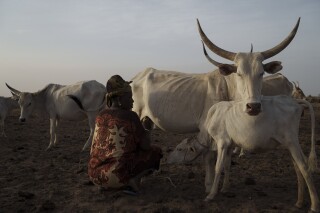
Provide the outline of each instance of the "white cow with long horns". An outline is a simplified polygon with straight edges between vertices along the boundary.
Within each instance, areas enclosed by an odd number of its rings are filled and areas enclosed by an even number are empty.
[[[214,198],[217,193],[219,179],[223,168],[228,172],[230,166],[231,152],[231,148],[234,144],[248,150],[264,150],[274,148],[280,144],[284,145],[290,152],[292,157],[298,180],[298,199],[296,206],[301,208],[303,200],[304,183],[306,182],[308,187],[311,200],[311,211],[319,212],[319,200],[310,172],[307,167],[306,159],[299,144],[298,135],[299,124],[302,108],[298,103],[307,104],[311,111],[311,115],[313,111],[312,106],[307,101],[301,100],[295,100],[290,97],[285,96],[263,97],[261,93],[262,85],[262,77],[265,72],[271,73],[275,73],[282,69],[281,63],[277,61],[270,62],[266,64],[261,63],[265,60],[275,55],[285,48],[295,36],[300,22],[300,17],[293,31],[285,40],[275,47],[264,52],[234,53],[221,49],[209,40],[202,30],[198,20],[198,26],[199,32],[203,41],[210,50],[219,55],[229,60],[233,61],[233,64],[224,64],[216,61],[209,57],[204,48],[205,55],[210,62],[219,68],[219,72],[223,75],[228,75],[233,76],[234,80],[235,92],[237,95],[237,101],[225,102],[221,102],[212,106],[207,114],[206,121],[202,127],[204,132],[207,131],[213,139],[218,153],[215,171],[214,181],[206,200],[210,200]],[[311,148],[311,153],[309,159],[309,168],[313,171],[316,167],[316,158],[314,137],[312,137]],[[212,175],[207,174],[214,174],[207,170],[206,179],[206,185],[213,181]],[[314,116],[311,116],[313,128],[314,130]],[[224,187],[228,183],[225,178]]]
[[[95,125],[95,120],[96,116],[103,105],[105,98],[105,86],[94,80],[89,81],[84,81],[69,85],[50,84],[41,90],[35,93],[21,92],[6,84],[10,91],[19,97],[19,103],[21,111],[19,120],[24,123],[34,111],[48,114],[50,118],[50,142],[47,149],[49,149],[58,142],[58,137],[56,133],[56,129],[59,121],[61,119],[77,121],[85,119],[87,116],[90,129],[90,134],[82,150],[84,150],[91,143]],[[69,96],[70,95],[75,96],[80,100],[82,105],[88,110],[86,111],[82,110]]]
[[[132,87],[134,103],[133,110],[142,118],[146,117],[150,118],[155,125],[165,131],[183,133],[199,132],[195,140],[204,141],[201,131],[209,109],[212,105],[221,101],[240,100],[241,94],[236,90],[239,76],[230,74],[235,70],[235,66],[218,63],[211,61],[220,68],[212,72],[200,74],[189,74],[173,71],[163,71],[149,68],[144,71],[137,74],[132,80]],[[281,43],[270,49],[259,53],[235,53],[224,50],[213,44],[204,34],[199,26],[200,35],[209,48],[221,57],[234,61],[241,69],[245,71],[246,66],[252,65],[263,71],[260,76],[250,76],[254,83],[248,88],[240,91],[245,93],[252,99],[248,100],[247,108],[253,111],[259,110],[259,103],[253,98],[264,93],[268,93],[268,95],[292,95],[292,84],[282,75],[276,73],[282,69],[281,62],[277,61],[270,62],[262,65],[262,61],[276,55],[287,47],[296,34],[299,21],[290,34]],[[268,81],[268,85],[262,81],[264,72],[271,74],[275,74],[274,78],[269,77]],[[208,161],[212,161],[212,154],[208,152],[204,154],[204,158]],[[213,177],[206,177],[206,182],[211,180]]]

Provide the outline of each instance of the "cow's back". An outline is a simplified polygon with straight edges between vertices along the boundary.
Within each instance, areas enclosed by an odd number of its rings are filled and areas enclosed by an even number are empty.
[[[262,90],[262,94],[266,96],[283,95],[291,96],[293,90],[293,86],[289,80],[286,77],[279,73],[278,73],[271,75],[267,76],[263,79]]]
[[[283,95],[290,96],[292,95],[293,87],[290,81],[283,75],[279,73],[277,73],[265,77],[263,78],[261,94],[265,96],[270,96]],[[236,88],[236,84],[235,75],[232,74],[224,77],[226,80],[228,87],[228,91],[230,100],[238,100],[234,97],[238,97]]]
[[[100,83],[94,80],[89,81],[83,81],[70,85],[63,86],[59,85],[53,85],[47,93],[47,105],[55,109],[59,117],[65,118],[71,120],[77,120],[78,115],[80,120],[84,117],[84,113],[73,100],[66,95],[73,95],[77,97],[81,102],[84,108],[85,109],[89,109],[96,108],[102,104],[104,99],[105,93],[105,87]]]

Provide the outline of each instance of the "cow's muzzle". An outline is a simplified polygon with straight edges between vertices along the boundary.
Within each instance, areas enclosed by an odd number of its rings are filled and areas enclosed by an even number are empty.
[[[24,118],[19,118],[20,122],[25,122],[27,120]]]
[[[258,115],[261,111],[261,103],[248,103],[246,106],[246,111],[249,115],[253,116]]]

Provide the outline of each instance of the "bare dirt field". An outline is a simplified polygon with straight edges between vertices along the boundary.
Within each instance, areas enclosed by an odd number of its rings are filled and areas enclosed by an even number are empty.
[[[166,155],[184,138],[193,134],[186,135],[167,133],[157,130],[152,131],[153,143],[161,147],[165,155],[162,161],[160,172],[144,178],[142,184],[143,194],[136,196],[127,195],[120,191],[104,191],[90,182],[87,176],[87,165],[89,150],[81,152],[82,147],[87,139],[89,132],[87,121],[77,122],[62,121],[58,130],[60,137],[60,142],[53,150],[45,151],[49,143],[49,122],[47,118],[32,117],[28,122],[23,124],[18,122],[19,113],[17,109],[6,118],[6,128],[7,138],[0,137],[0,148],[0,212],[125,212],[169,212],[173,213],[184,212],[307,212],[310,206],[310,200],[307,193],[306,204],[301,210],[294,207],[297,197],[297,180],[289,152],[281,147],[274,151],[262,154],[249,154],[242,158],[233,155],[231,171],[231,188],[229,193],[219,193],[215,201],[207,203],[203,201],[206,196],[204,185],[204,167],[200,158],[191,165],[166,165]],[[311,136],[309,111],[301,118],[300,131],[300,142],[305,154],[309,156]],[[316,148],[318,159],[320,159],[320,103],[313,103],[316,114]],[[313,177],[319,194],[320,192],[320,174],[316,172]]]

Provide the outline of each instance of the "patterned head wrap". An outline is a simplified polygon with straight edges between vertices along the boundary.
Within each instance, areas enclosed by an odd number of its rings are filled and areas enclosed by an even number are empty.
[[[107,105],[110,107],[112,103],[112,98],[118,96],[122,96],[124,93],[131,92],[131,88],[130,83],[133,81],[129,81],[129,82],[123,80],[121,76],[117,75],[114,75],[108,80],[106,85],[107,93]]]

